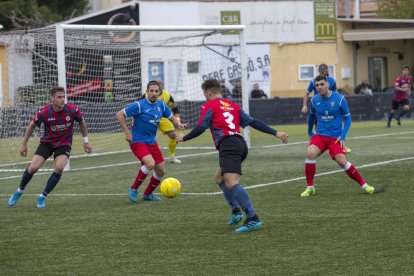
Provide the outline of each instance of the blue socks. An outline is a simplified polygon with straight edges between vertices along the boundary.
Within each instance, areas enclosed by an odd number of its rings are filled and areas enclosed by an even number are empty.
[[[239,207],[237,203],[234,199],[232,194],[227,188],[224,181],[222,181],[219,185],[219,186],[223,192],[223,194],[225,198],[233,210]]]
[[[26,186],[29,182],[32,179],[33,175],[29,174],[27,167],[23,174],[20,184],[19,188],[21,189],[19,190],[24,190]]]
[[[251,218],[257,215],[255,211],[248,195],[244,188],[239,184],[237,184],[232,188],[231,193],[233,197],[238,204],[246,214],[247,218]]]
[[[54,172],[53,172],[51,176],[49,178],[47,182],[47,184],[43,192],[42,191],[42,195],[46,197],[55,187],[59,181],[61,177],[61,174]]]

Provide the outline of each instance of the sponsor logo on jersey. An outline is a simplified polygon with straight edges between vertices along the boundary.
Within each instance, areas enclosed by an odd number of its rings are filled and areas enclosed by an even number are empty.
[[[232,105],[227,102],[221,101],[221,100],[219,101],[221,106],[220,105],[220,109],[227,111],[234,110],[234,108],[230,106]]]

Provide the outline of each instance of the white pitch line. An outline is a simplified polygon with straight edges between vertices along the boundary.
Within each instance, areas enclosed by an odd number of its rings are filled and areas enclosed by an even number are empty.
[[[252,189],[270,186],[284,184],[300,180],[304,180],[306,178],[302,176],[303,177],[299,177],[273,182],[248,186],[245,186],[245,189]],[[391,160],[384,161],[363,165],[357,167],[358,169],[379,166],[384,165],[392,163],[406,161],[410,160],[414,160],[414,155],[413,157],[409,157]],[[81,196],[126,196],[126,193],[114,193],[112,194],[51,194],[54,196],[68,197]],[[220,191],[216,192],[188,193],[180,193],[183,195],[194,195],[198,196],[213,195],[219,195],[223,193]],[[323,176],[343,172],[343,170],[335,170],[327,172],[317,174],[314,176]],[[1,197],[11,196],[8,194],[0,194],[0,198]],[[39,195],[37,194],[27,194],[30,196]]]

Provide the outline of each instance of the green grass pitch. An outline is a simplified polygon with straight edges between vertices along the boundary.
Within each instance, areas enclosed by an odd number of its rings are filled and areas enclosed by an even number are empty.
[[[183,164],[166,164],[168,177],[175,177],[181,181],[183,192],[177,199],[164,199],[158,203],[139,201],[136,205],[128,201],[127,191],[138,171],[138,162],[130,152],[106,156],[71,159],[71,171],[65,172],[59,184],[47,199],[45,209],[35,209],[37,195],[41,192],[50,173],[38,173],[27,187],[25,193],[15,207],[7,207],[7,199],[19,184],[21,172],[0,173],[0,275],[414,275],[414,202],[413,197],[414,169],[414,120],[404,120],[401,127],[385,128],[385,122],[369,122],[353,123],[348,138],[348,144],[352,150],[349,159],[360,171],[369,184],[377,188],[385,188],[385,192],[367,196],[326,154],[317,159],[316,196],[303,199],[299,195],[305,189],[304,166],[307,138],[305,125],[275,126],[279,130],[289,132],[290,144],[282,145],[279,139],[252,130],[252,147],[243,166],[242,184],[246,187],[255,208],[264,223],[264,228],[251,233],[235,234],[234,228],[226,225],[230,210],[213,179],[218,163],[217,153],[210,149],[201,150],[179,149],[177,153]],[[178,146],[212,145],[210,134],[205,132],[199,139]],[[164,136],[159,136],[160,145],[167,146],[167,141]]]

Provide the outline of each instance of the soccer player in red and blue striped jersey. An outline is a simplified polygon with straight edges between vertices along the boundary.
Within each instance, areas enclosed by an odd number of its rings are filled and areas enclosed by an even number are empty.
[[[37,113],[35,117],[29,124],[26,129],[23,140],[20,147],[20,153],[24,158],[27,154],[27,144],[36,127],[44,126],[43,134],[40,139],[40,143],[33,157],[30,165],[24,172],[19,186],[16,192],[12,194],[8,202],[8,206],[14,206],[23,193],[26,186],[34,175],[51,155],[54,154],[54,170],[47,182],[46,186],[43,191],[39,196],[37,204],[37,208],[44,208],[47,195],[55,188],[69,159],[72,143],[74,121],[78,122],[83,139],[83,145],[85,153],[91,153],[92,149],[87,136],[88,133],[86,125],[81,112],[77,106],[70,104],[65,104],[65,91],[63,87],[56,86],[51,89],[51,104],[42,107]]]
[[[409,98],[411,91],[413,83],[413,79],[410,73],[410,67],[406,65],[402,67],[402,74],[396,78],[395,83],[395,92],[393,96],[391,113],[390,111],[388,118],[387,127],[390,127],[392,119],[395,117],[399,126],[401,126],[400,118],[406,114],[409,110]],[[403,109],[399,114],[395,116],[396,111],[398,108],[400,104]]]
[[[251,117],[241,109],[239,105],[221,96],[221,84],[216,79],[210,79],[203,82],[202,89],[207,102],[202,107],[200,118],[197,127],[185,136],[181,134],[176,136],[176,140],[179,142],[187,141],[196,137],[203,133],[206,129],[210,129],[214,143],[219,152],[219,166],[215,178],[232,210],[232,215],[228,223],[229,226],[235,225],[242,220],[243,216],[241,213],[240,208],[246,213],[246,222],[240,227],[235,230],[237,233],[253,231],[262,227],[262,222],[257,215],[255,210],[246,191],[240,183],[241,169],[241,165],[247,156],[248,152],[248,148],[246,142],[240,133],[240,127],[245,127],[249,125],[258,130],[275,136],[280,139],[284,143],[288,143],[288,135],[283,132],[279,132],[260,121]]]

